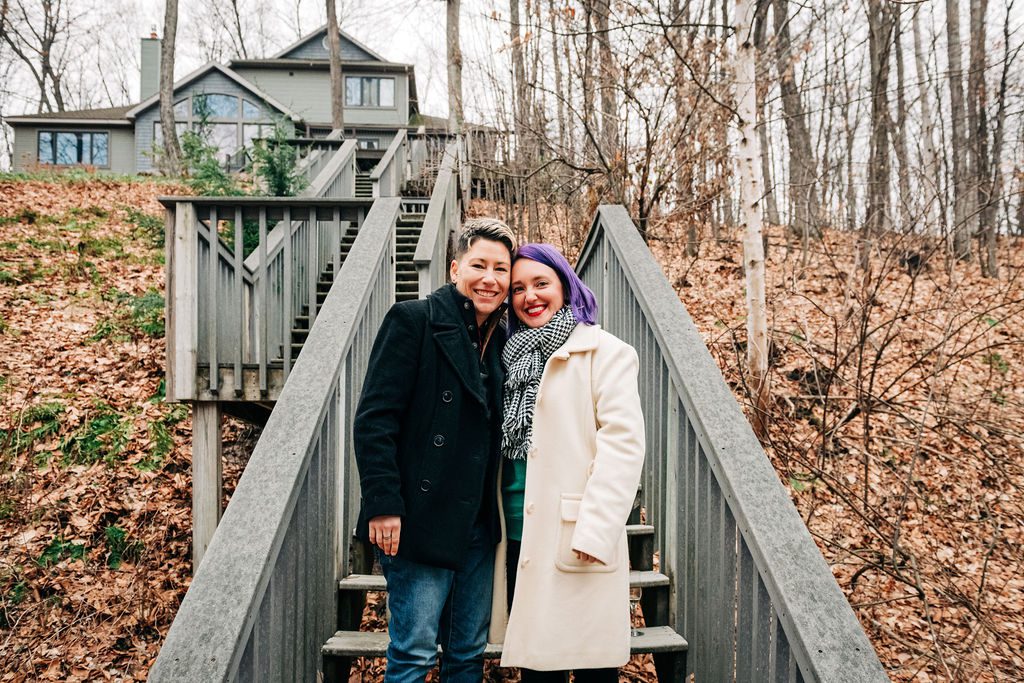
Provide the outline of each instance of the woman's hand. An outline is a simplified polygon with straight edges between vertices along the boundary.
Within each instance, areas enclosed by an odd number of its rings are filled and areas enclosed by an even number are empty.
[[[577,559],[583,562],[587,563],[604,565],[605,563],[593,556],[579,550],[573,549],[574,555],[575,553]]]
[[[369,539],[371,543],[378,546],[387,556],[394,556],[397,552],[399,546],[401,523],[401,517],[396,515],[386,515],[375,517],[369,520]]]

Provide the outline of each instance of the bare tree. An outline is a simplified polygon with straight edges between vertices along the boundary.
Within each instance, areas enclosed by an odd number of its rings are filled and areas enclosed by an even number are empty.
[[[914,42],[915,62],[919,87],[918,99],[920,106],[920,146],[921,168],[920,179],[921,191],[924,195],[924,218],[927,226],[938,227],[939,191],[939,168],[938,157],[935,145],[935,132],[928,89],[930,78],[926,63],[919,17],[921,6],[913,8],[912,27]]]
[[[327,18],[327,33],[330,67],[332,126],[334,130],[344,130],[344,112],[345,90],[342,70],[339,26],[337,21],[336,0],[326,0]]]
[[[946,25],[950,102],[950,125],[952,137],[952,148],[950,152],[952,158],[954,193],[953,251],[958,258],[965,259],[971,256],[971,238],[976,224],[974,192],[971,187],[969,163],[966,153],[967,140],[962,67],[962,50],[960,40],[960,17],[958,0],[946,0]]]
[[[788,0],[774,0],[773,9],[775,31],[776,65],[789,145],[790,197],[794,208],[793,227],[799,236],[817,235],[819,231],[819,212],[817,166],[812,148],[806,115],[797,84],[796,73],[796,58],[791,45]]]
[[[43,0],[39,2],[26,2],[22,0],[1,0],[0,5],[0,38],[20,62],[24,64],[34,80],[39,92],[38,112],[66,111],[64,79],[70,64],[69,45],[80,15],[72,13],[72,3],[61,0]]]
[[[752,32],[755,0],[736,0],[735,11],[736,71],[735,75],[738,131],[740,139],[737,150],[740,184],[740,213],[744,231],[743,261],[746,280],[747,314],[747,362],[748,378],[755,401],[755,431],[763,435],[765,430],[764,417],[768,398],[766,381],[768,368],[766,296],[765,291],[765,268],[760,201],[762,194],[763,182],[760,176],[760,147],[755,128],[757,115],[756,80],[756,54]]]
[[[164,20],[164,33],[161,45],[161,54],[159,86],[161,130],[163,135],[164,165],[165,171],[170,175],[179,175],[181,171],[181,151],[177,135],[174,111],[174,72],[176,40],[178,17],[178,0],[166,0]]]
[[[888,217],[891,167],[889,154],[891,118],[888,99],[890,60],[893,45],[892,36],[894,23],[891,9],[884,0],[868,0],[867,4],[871,74],[871,137],[870,158],[868,166],[868,191],[863,240],[860,255],[860,267],[867,269],[875,238],[889,227]]]
[[[967,107],[970,162],[975,190],[977,213],[977,233],[982,243],[979,252],[982,274],[995,278],[998,269],[995,259],[995,216],[987,209],[995,200],[992,191],[991,162],[989,154],[988,105],[988,95],[985,78],[986,64],[987,0],[970,0],[970,63],[967,82]]]

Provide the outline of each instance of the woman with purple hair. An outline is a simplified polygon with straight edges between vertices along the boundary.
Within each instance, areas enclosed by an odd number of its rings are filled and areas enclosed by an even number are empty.
[[[593,292],[581,281],[563,255],[548,244],[527,244],[519,249],[511,270],[509,337],[501,359],[505,370],[500,487],[503,539],[497,550],[490,640],[503,643],[502,666],[521,667],[523,682],[566,682],[571,669],[578,683],[617,683],[617,668],[629,661],[629,568],[625,526],[640,478],[646,446],[637,383],[639,362],[635,349],[596,325],[597,305]]]

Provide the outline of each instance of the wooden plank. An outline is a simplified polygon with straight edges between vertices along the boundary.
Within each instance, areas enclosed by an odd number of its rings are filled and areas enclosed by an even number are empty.
[[[219,402],[195,402],[193,408],[192,473],[193,479],[193,572],[199,567],[218,524],[221,511],[222,477],[221,407]]]
[[[741,537],[740,546],[737,613],[738,619],[736,645],[736,681],[753,681],[754,632],[754,620],[756,605],[754,601],[757,578],[757,571],[748,548]]]
[[[270,312],[269,291],[269,276],[267,242],[267,219],[265,207],[261,207],[259,214],[259,245],[258,250],[259,256],[258,285],[257,293],[258,305],[254,307],[258,316],[259,353],[258,357],[259,391],[264,395],[268,389],[267,367],[268,361],[268,324]]]
[[[190,400],[196,393],[196,365],[198,357],[198,241],[197,218],[194,207],[191,203],[185,202],[176,205],[172,239],[168,241],[168,253],[167,268],[168,275],[167,320],[167,336],[168,370],[166,394],[170,400]]]
[[[218,212],[216,206],[211,206],[209,214],[207,280],[203,285],[206,291],[207,305],[205,324],[207,333],[208,355],[208,361],[211,367],[218,368],[218,296],[220,291],[219,274],[219,255]],[[217,373],[210,373],[208,388],[210,392],[216,393],[219,389]]]
[[[323,645],[321,652],[326,657],[384,657],[389,643],[389,634],[384,631],[367,632],[355,631],[338,631]],[[636,654],[649,654],[667,652],[685,652],[688,646],[686,640],[669,627],[640,628],[640,634],[631,636],[631,653]],[[501,644],[487,643],[483,657],[492,659],[500,657],[502,650]]]
[[[244,315],[245,308],[244,303],[245,283],[243,279],[244,270],[243,265],[244,241],[242,211],[241,207],[237,207],[235,211],[234,226],[234,245],[233,249],[234,261],[234,285],[236,289],[235,313],[238,324],[237,330],[238,338],[234,346],[234,353],[235,381],[233,389],[236,396],[240,395],[242,390],[242,371],[243,355],[248,326],[248,317]]]
[[[291,369],[291,329],[293,324],[294,316],[292,309],[292,292],[293,288],[292,275],[292,242],[291,219],[291,207],[284,207],[284,222],[287,227],[283,237],[283,275],[282,288],[283,298],[282,331],[282,351],[284,374],[285,380],[289,374]]]
[[[319,231],[319,225],[317,221],[315,209],[311,209],[308,217],[307,232],[307,251],[306,264],[307,294],[309,305],[311,328],[318,311],[316,290],[319,277],[318,251]]]

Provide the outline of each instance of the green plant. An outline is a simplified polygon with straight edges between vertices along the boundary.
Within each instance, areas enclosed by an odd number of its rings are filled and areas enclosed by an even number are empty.
[[[123,561],[134,561],[138,559],[144,546],[140,541],[129,541],[127,531],[116,526],[107,526],[104,531],[108,551],[107,558],[107,565],[112,569],[118,569]]]
[[[152,471],[161,468],[165,457],[173,450],[174,444],[173,428],[187,416],[188,408],[184,405],[175,403],[165,415],[149,423],[148,429],[151,446],[150,450],[146,457],[136,464],[137,469],[144,471]]]
[[[163,216],[150,214],[131,206],[125,206],[124,209],[127,220],[135,226],[135,234],[146,239],[155,247],[162,247],[165,239],[164,229],[165,229]]]
[[[1006,359],[996,352],[991,353],[983,356],[982,360],[994,370],[1003,375],[1007,374],[1010,368],[1009,364]]]
[[[255,174],[262,182],[267,193],[271,196],[294,196],[307,185],[306,177],[297,169],[298,161],[298,149],[287,141],[293,133],[292,126],[279,118],[275,120],[272,132],[268,138],[256,140],[252,152],[253,162],[252,167]]]
[[[65,438],[60,446],[65,464],[74,464],[89,465],[102,460],[110,464],[116,456],[122,452],[130,439],[133,429],[132,421],[108,405],[98,402],[92,416],[83,422],[81,426]]]
[[[0,442],[10,454],[15,455],[32,446],[36,442],[58,433],[61,427],[61,419],[66,409],[61,402],[46,402],[31,406],[24,410],[17,421],[17,427],[2,435]]]
[[[78,544],[65,541],[62,536],[57,536],[51,542],[36,561],[41,566],[45,567],[58,562],[64,559],[81,560],[86,560],[87,551],[84,544]]]
[[[231,175],[225,171],[217,157],[217,148],[209,143],[203,131],[204,126],[200,126],[198,130],[185,131],[180,138],[186,182],[197,194],[208,196],[222,196],[239,195],[241,192]]]
[[[115,302],[115,308],[111,316],[99,320],[94,326],[90,341],[109,339],[117,341],[126,341],[137,336],[147,336],[155,338],[163,337],[165,333],[164,312],[164,299],[158,290],[151,288],[139,296],[132,295],[112,289],[102,295],[104,300],[111,300]]]

